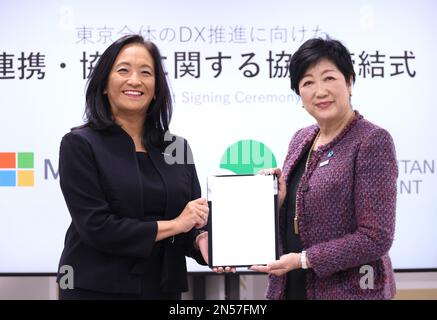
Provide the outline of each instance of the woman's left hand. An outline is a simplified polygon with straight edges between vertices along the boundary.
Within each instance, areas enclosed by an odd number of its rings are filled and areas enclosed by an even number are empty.
[[[208,232],[204,232],[197,236],[196,241],[196,243],[206,263],[208,263]],[[229,272],[235,273],[237,268],[233,267],[216,267],[211,269],[217,273],[221,273],[225,272],[226,273],[231,273]]]
[[[287,253],[289,254],[282,255],[279,260],[277,260],[266,265],[252,265],[249,269],[254,271],[266,273],[278,276],[280,276],[292,270],[300,268],[300,253]]]

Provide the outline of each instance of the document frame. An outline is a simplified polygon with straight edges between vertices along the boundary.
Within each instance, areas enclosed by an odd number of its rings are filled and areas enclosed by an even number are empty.
[[[246,174],[244,175],[219,175],[209,176],[207,182],[209,213],[209,218],[207,228],[209,233],[208,240],[208,264],[211,268],[220,266],[243,267],[254,265],[266,264],[278,259],[278,183],[277,175],[262,175]]]

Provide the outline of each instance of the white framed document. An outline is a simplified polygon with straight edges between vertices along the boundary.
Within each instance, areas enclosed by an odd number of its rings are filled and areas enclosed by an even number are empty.
[[[208,193],[208,202],[210,211],[208,224],[209,240],[209,259],[208,263],[210,267],[227,266],[240,267],[270,263],[278,258],[278,209],[277,200],[278,184],[276,175],[219,175],[208,177],[207,187]]]

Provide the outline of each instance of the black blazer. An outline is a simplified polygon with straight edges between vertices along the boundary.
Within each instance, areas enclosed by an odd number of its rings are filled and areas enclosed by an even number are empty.
[[[94,130],[87,126],[74,129],[63,137],[60,148],[59,169],[61,187],[72,221],[66,234],[65,243],[59,266],[66,265],[73,267],[75,287],[105,292],[122,293],[141,293],[141,276],[144,271],[144,265],[154,246],[157,230],[157,221],[145,221],[142,187],[134,143],[128,134],[120,126],[115,125],[105,130]],[[158,149],[149,148],[148,152],[153,163],[163,180],[166,192],[166,202],[165,219],[169,220],[178,216],[188,202],[201,196],[201,192],[194,164],[168,164],[169,155]],[[194,240],[197,233],[194,228],[192,231],[159,242],[164,246],[164,258],[161,283],[162,291],[173,292],[187,291],[186,255],[194,258],[201,264],[205,264],[199,250],[194,249]],[[173,150],[180,160],[192,159],[189,147],[184,139],[174,136],[178,147]],[[58,281],[62,275],[58,273]]]

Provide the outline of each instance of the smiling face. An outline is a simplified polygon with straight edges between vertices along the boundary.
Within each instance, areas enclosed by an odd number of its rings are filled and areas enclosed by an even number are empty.
[[[121,50],[116,59],[109,75],[106,91],[113,115],[115,119],[124,116],[138,115],[145,117],[148,108],[155,94],[155,77],[154,62],[152,57],[146,48],[140,44],[135,43],[127,45]]]
[[[333,62],[327,59],[322,59],[308,68],[299,83],[299,90],[303,104],[308,112],[316,119],[319,124],[326,124],[335,122],[343,118],[347,113],[351,112],[350,96],[351,94],[351,79],[346,80],[344,76]]]

